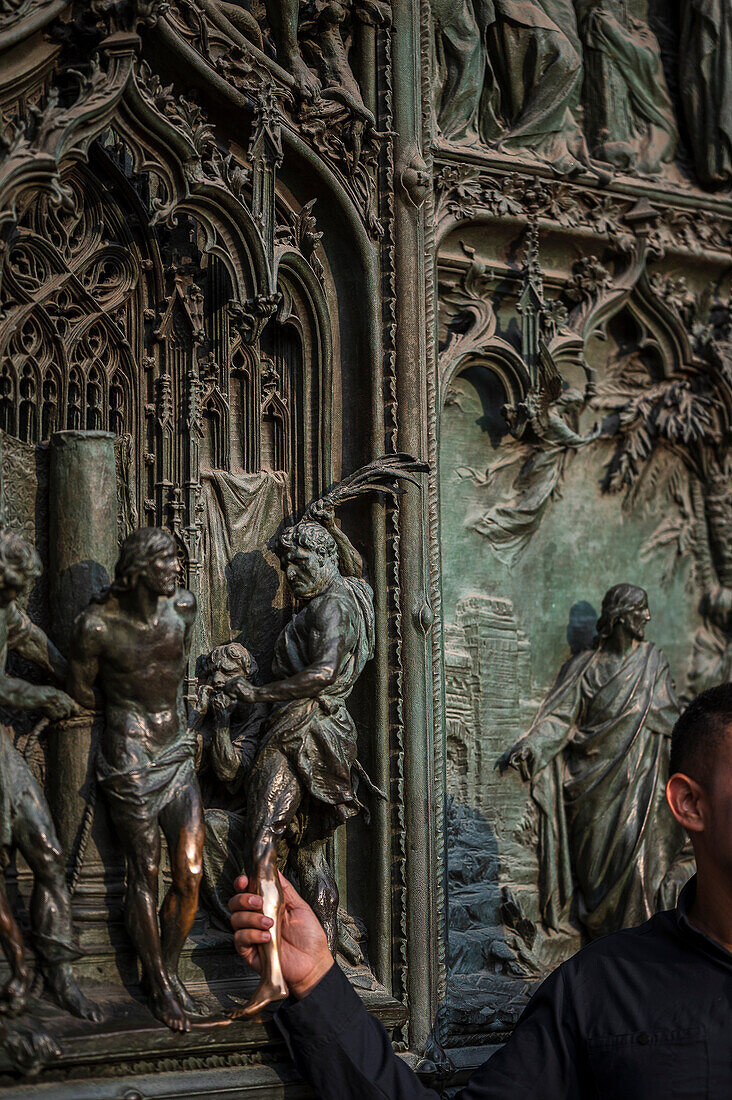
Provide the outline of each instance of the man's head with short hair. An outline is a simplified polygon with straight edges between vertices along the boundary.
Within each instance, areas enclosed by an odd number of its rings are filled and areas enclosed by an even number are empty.
[[[728,734],[732,732],[732,683],[724,683],[704,691],[689,704],[678,719],[672,732],[669,768],[669,776],[680,772],[703,784],[708,783],[711,772],[714,768],[715,757]]]
[[[241,643],[233,641],[214,647],[207,656],[204,667],[205,674],[210,683],[222,684],[235,675],[242,675],[251,680],[258,672],[257,662],[249,650]]]
[[[698,871],[710,880],[732,882],[732,683],[724,683],[703,692],[692,701],[679,718],[672,733],[669,777],[666,788],[666,798],[674,817],[687,832],[693,845]]]
[[[278,555],[293,593],[298,599],[310,599],[324,589],[339,572],[337,547],[333,536],[319,523],[309,520],[303,520],[293,526],[285,529],[279,538]]]
[[[309,520],[302,520],[293,526],[286,528],[282,533],[279,540],[279,553],[280,557],[286,556],[296,546],[309,551],[314,551],[325,559],[330,559],[337,564],[338,559],[336,543],[332,535],[319,523]]]
[[[21,595],[31,583],[42,571],[41,560],[35,549],[18,534],[6,528],[0,528],[0,604],[6,606]]]

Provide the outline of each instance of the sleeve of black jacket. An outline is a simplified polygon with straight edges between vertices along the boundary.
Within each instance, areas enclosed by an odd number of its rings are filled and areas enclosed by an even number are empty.
[[[437,1093],[424,1087],[402,1059],[395,1055],[383,1026],[369,1015],[339,967],[335,965],[313,991],[300,1002],[289,1002],[278,1011],[276,1019],[298,1068],[322,1100],[437,1100]],[[566,991],[562,968],[549,977],[532,998],[508,1043],[476,1072],[456,1100],[580,1100],[574,1008]]]

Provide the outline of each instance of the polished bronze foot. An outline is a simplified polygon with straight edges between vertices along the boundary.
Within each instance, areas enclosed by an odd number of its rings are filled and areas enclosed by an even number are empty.
[[[231,1010],[228,1014],[231,1019],[246,1018],[252,1018],[264,1011],[268,1006],[278,1004],[287,998],[289,993],[287,985],[268,981],[261,981],[249,1002],[244,1006]]]

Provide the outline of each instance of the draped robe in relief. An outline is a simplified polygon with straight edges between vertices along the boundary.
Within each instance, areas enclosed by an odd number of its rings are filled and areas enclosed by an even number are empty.
[[[477,117],[485,73],[485,48],[472,0],[430,0],[435,33],[435,110],[440,131],[445,139],[452,141],[477,141]]]
[[[529,149],[552,161],[557,171],[566,171],[577,165],[577,159],[586,160],[587,154],[578,119],[583,75],[582,54],[573,0],[477,0],[478,21],[488,42],[486,82],[481,104],[480,128],[483,139],[489,143],[499,139],[503,148],[516,150]]]
[[[658,173],[661,164],[673,160],[678,140],[678,133],[674,111],[666,83],[658,40],[645,21],[623,18],[617,4],[595,0],[578,0],[580,30],[586,49],[587,87],[592,98],[599,101],[589,113],[601,120],[599,133],[594,134],[597,155],[604,159],[603,147],[607,150],[624,147],[631,156],[633,165],[642,173]],[[614,162],[612,154],[606,158]]]
[[[680,91],[686,117],[689,138],[694,154],[698,174],[705,184],[718,185],[732,180],[732,8],[727,0],[681,0],[682,22],[680,62]]]
[[[231,931],[228,903],[232,893],[233,882],[245,866],[246,848],[245,818],[247,790],[247,779],[267,715],[266,704],[238,704],[232,716],[229,734],[238,765],[236,775],[225,774],[218,761],[213,734],[209,735],[207,749],[202,762],[203,774],[200,779],[205,809],[205,832],[201,897],[215,923],[227,931]]]
[[[540,442],[539,446],[532,447],[527,458],[523,462],[512,486],[512,495],[496,504],[473,524],[475,530],[487,539],[499,560],[510,568],[520,559],[540,525],[550,502],[558,495],[568,459],[572,453],[592,441],[593,435],[584,437],[575,432],[558,412],[557,408],[565,408],[570,411],[582,403],[575,391],[568,391],[555,406],[550,406],[543,415],[531,417],[531,425]]]
[[[254,805],[264,807],[272,804],[272,793],[259,788],[258,759],[274,746],[286,757],[306,796],[306,805],[301,812],[307,820],[304,824],[309,840],[330,836],[337,826],[364,809],[356,793],[359,779],[369,782],[357,759],[357,729],[345,705],[357,680],[374,651],[374,611],[372,590],[365,580],[341,576],[339,583],[315,599],[339,602],[356,627],[354,642],[343,658],[334,681],[311,698],[297,699],[274,705],[252,772],[250,796]],[[286,680],[312,666],[317,657],[320,639],[314,638],[304,611],[296,614],[282,632],[276,646],[272,669],[275,680]]]
[[[514,152],[531,151],[552,163],[557,172],[570,172],[587,163],[588,153],[578,118],[583,75],[582,52],[573,0],[430,0],[435,32],[436,112],[441,133],[450,141],[482,141]]]
[[[547,695],[527,736],[531,749],[532,795],[540,810],[540,888],[542,911],[547,925],[556,928],[576,886],[579,921],[593,938],[645,921],[657,908],[659,890],[667,873],[684,848],[685,837],[664,803],[671,731],[679,710],[666,658],[651,642],[642,642],[619,663],[608,679],[600,680],[598,650],[583,651],[566,663]]]

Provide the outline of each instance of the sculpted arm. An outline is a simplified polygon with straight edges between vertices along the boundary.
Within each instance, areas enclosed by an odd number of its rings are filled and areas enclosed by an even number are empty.
[[[363,578],[363,561],[359,553],[341,529],[335,523],[331,532],[337,545],[340,571],[346,577]]]
[[[57,719],[72,714],[75,708],[73,701],[60,690],[54,687],[32,684],[24,680],[11,676],[2,668],[0,672],[0,703],[10,708],[25,710],[41,709],[49,718]],[[27,615],[13,603],[5,610],[5,623],[9,648],[34,661],[45,643],[49,644],[43,632],[33,625]],[[51,666],[39,661],[43,667],[55,672]]]
[[[72,629],[71,652],[67,685],[69,692],[80,704],[89,709],[98,709],[102,702],[101,696],[95,686],[99,671],[99,663],[107,632],[107,628],[103,618],[92,610],[82,613],[76,620]]]
[[[501,756],[495,766],[502,773],[509,768],[515,768],[526,782],[553,759],[560,754],[571,739],[576,728],[581,722],[583,708],[582,681],[583,664],[574,660],[561,669],[553,686],[547,694],[528,732]]]
[[[346,577],[363,578],[363,562],[361,556],[337,523],[333,506],[326,498],[312,504],[308,510],[308,517],[321,524],[332,536],[336,544],[338,554],[339,568],[342,575]]]
[[[63,692],[51,687],[35,685],[23,680],[9,676],[3,672],[0,676],[0,704],[11,708],[25,710],[40,709],[47,711],[57,696],[62,698]],[[70,701],[66,713],[73,709]],[[53,717],[62,716],[56,714],[56,708],[54,707]]]
[[[194,624],[196,619],[197,609],[197,602],[195,597],[192,592],[182,589],[177,592],[175,598],[175,606],[185,625],[185,649],[187,654],[189,652],[192,638]]]
[[[241,678],[235,678],[226,685],[226,692],[248,702],[276,702],[313,697],[334,683],[337,678],[343,659],[347,655],[352,639],[352,627],[348,614],[339,601],[323,599],[311,610],[309,624],[311,631],[310,649],[312,656],[311,664],[304,670],[288,678],[257,688]]]
[[[67,662],[56,647],[41,629],[34,624],[30,623],[27,628],[22,639],[13,647],[20,655],[29,660],[51,675],[57,682],[64,683],[66,679],[68,668]]]

